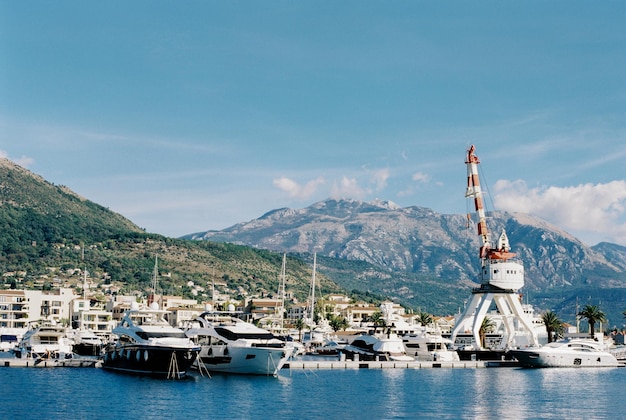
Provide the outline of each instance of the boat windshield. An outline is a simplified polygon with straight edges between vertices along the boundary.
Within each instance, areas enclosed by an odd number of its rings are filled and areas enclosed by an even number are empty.
[[[9,343],[18,342],[17,336],[16,335],[6,334],[2,334],[0,337],[0,341],[3,342]]]
[[[250,339],[269,340],[274,338],[273,334],[269,332],[240,333],[237,333],[225,328],[220,327],[216,327],[215,330],[218,334],[227,339],[233,341],[241,339]]]
[[[137,331],[136,334],[143,339],[147,340],[150,338],[162,338],[166,337],[183,338],[187,338],[187,336],[183,333],[185,332],[178,332],[174,331],[170,332],[153,332]]]

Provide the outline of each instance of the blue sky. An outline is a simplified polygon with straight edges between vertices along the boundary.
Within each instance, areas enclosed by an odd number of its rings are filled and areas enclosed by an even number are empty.
[[[424,206],[441,213],[467,213],[465,152],[474,143],[495,209],[535,213],[591,245],[603,240],[626,245],[626,6],[620,2],[317,1],[313,2],[273,1],[109,1],[0,1],[0,153],[54,183],[65,185],[87,198],[120,213],[148,231],[173,236],[212,229],[222,229],[281,207],[301,208],[328,197],[390,200],[402,206]]]

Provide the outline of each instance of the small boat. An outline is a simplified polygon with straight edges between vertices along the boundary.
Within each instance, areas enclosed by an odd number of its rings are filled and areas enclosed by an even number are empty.
[[[416,360],[425,361],[460,361],[457,351],[451,350],[447,347],[452,344],[451,340],[445,338],[440,334],[432,334],[424,330],[421,334],[408,334],[401,337],[407,354],[414,357]]]
[[[388,331],[387,333],[374,335],[361,335],[356,338],[349,344],[344,347],[341,351],[345,355],[347,359],[363,361],[414,361],[415,359],[406,353],[402,340],[399,336]]]
[[[271,375],[276,376],[286,361],[293,353],[293,347],[288,347],[285,341],[279,339],[270,332],[233,316],[235,313],[204,312],[192,323],[186,333],[201,350],[194,367],[201,371],[206,368],[209,372],[244,374]]]
[[[529,367],[616,367],[620,365],[616,357],[604,350],[603,346],[599,342],[589,339],[566,339],[549,343],[541,347],[532,347],[521,349],[508,350],[509,352],[522,366]]]
[[[167,311],[159,309],[157,304],[153,303],[150,308],[140,309],[136,303],[127,311],[118,326],[112,332],[118,337],[117,341],[108,345],[105,349],[102,368],[115,371],[176,379],[185,376],[200,351],[199,346],[195,345],[185,334],[183,330],[171,326],[164,318]]]

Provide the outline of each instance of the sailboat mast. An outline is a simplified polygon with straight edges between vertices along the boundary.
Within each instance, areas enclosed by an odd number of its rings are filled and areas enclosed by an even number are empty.
[[[212,310],[216,311],[215,302],[215,269],[216,268],[212,267],[212,306]]]
[[[87,300],[86,299],[86,293],[87,275],[87,271],[86,266],[84,261],[85,259],[84,249],[84,245],[83,243],[82,252],[82,258],[84,267],[83,274],[83,301]]]
[[[310,315],[311,323],[312,323],[314,319],[315,305],[315,298],[316,276],[316,254],[314,251],[313,262],[313,267],[311,285],[311,294],[310,292],[311,300],[311,306]]]
[[[153,302],[156,302],[157,297],[158,275],[158,254],[155,254],[155,261],[153,275]]]
[[[286,270],[286,252],[283,255],[282,267],[281,272],[281,284],[279,292],[281,299],[280,314],[281,330],[284,326],[284,322],[285,302],[285,292]]]

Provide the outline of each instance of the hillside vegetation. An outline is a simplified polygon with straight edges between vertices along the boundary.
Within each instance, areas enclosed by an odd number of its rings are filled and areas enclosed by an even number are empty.
[[[277,292],[283,254],[243,246],[205,242],[192,242],[148,233],[120,215],[77,195],[65,187],[55,185],[5,159],[0,159],[0,273],[3,287],[20,288],[51,288],[69,284],[80,286],[82,279],[80,269],[86,268],[92,282],[117,285],[122,293],[145,292],[152,287],[152,276],[156,255],[159,262],[159,288],[165,293],[200,299],[208,297],[208,284],[218,282],[234,292],[233,298],[241,298],[247,295],[266,296]],[[286,280],[287,290],[303,301],[308,294],[311,275],[311,266],[297,258],[289,257]],[[318,279],[324,292],[341,292],[341,288],[321,274]],[[193,296],[188,282],[207,288],[205,295]]]

